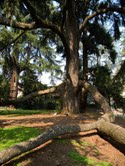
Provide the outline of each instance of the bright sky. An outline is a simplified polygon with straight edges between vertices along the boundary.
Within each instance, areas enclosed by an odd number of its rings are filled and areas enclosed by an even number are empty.
[[[50,73],[43,72],[43,74],[39,76],[39,80],[40,80],[42,84],[47,84],[49,86],[53,85],[51,83],[50,77]],[[54,84],[57,85],[61,83],[62,81],[62,79],[59,80],[55,79]]]
[[[52,85],[51,80],[51,73],[47,72],[43,72],[42,75],[39,75],[39,79],[41,83],[46,84],[51,86]],[[61,55],[58,55],[56,58],[56,60],[62,61],[60,63],[61,69],[64,73],[65,61],[65,59],[64,61],[61,57],[60,59]],[[54,81],[54,85],[57,85],[61,83],[63,79],[63,76],[60,76],[60,79],[56,79],[55,77]]]

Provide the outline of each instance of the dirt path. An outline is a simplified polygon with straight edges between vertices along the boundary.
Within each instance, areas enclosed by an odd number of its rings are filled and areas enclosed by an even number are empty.
[[[98,137],[97,133],[94,131],[91,132],[81,133],[81,136],[68,139],[64,139],[63,141],[60,140],[52,141],[45,146],[46,144],[42,145],[44,147],[37,149],[36,150],[36,151],[25,156],[16,161],[17,162],[21,163],[21,166],[70,166],[74,165],[74,161],[70,158],[70,153],[76,152],[81,155],[84,156],[90,157],[92,159],[99,161],[104,161],[109,162],[114,166],[125,166],[125,155],[121,152],[118,150],[108,142],[103,139],[99,136]],[[78,115],[73,116],[55,115],[50,114],[44,115],[19,116],[15,117],[0,116],[0,127],[24,126],[35,127],[39,128],[43,130],[54,125],[63,124],[61,125],[80,123],[89,123],[94,121],[98,119],[99,114],[91,113],[88,114]],[[115,123],[116,123],[124,127],[125,127],[125,122],[121,122],[121,120],[117,119]],[[75,165],[82,166],[83,166],[83,164],[84,163],[79,163],[75,162]],[[9,165],[13,166],[13,162],[7,165]],[[88,163],[84,164],[84,165],[88,165],[86,164]]]

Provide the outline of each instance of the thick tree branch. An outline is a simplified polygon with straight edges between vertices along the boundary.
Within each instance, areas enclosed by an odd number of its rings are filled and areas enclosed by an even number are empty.
[[[8,26],[19,29],[26,30],[30,30],[34,29],[41,28],[49,29],[56,33],[60,38],[62,42],[67,53],[69,52],[69,47],[68,47],[66,39],[64,35],[61,31],[59,27],[53,23],[48,21],[49,20],[44,20],[40,17],[37,15],[35,14],[37,13],[35,9],[29,0],[25,0],[24,3],[27,7],[27,8],[29,11],[32,18],[33,20],[34,18],[34,22],[30,23],[28,23],[18,22],[14,20],[12,21],[7,19],[3,17],[0,17],[0,24],[3,25]]]
[[[112,122],[116,119],[115,118],[111,109],[109,105],[104,96],[101,95],[101,94],[96,87],[86,82],[82,81],[78,84],[80,84],[80,86],[82,86],[88,91],[91,93],[95,101],[99,104],[101,108],[104,112],[105,113],[102,117],[106,120],[110,122]]]
[[[35,22],[29,23],[18,22],[14,20],[12,21],[11,21],[6,18],[0,16],[0,24],[3,25],[15,28],[25,30],[30,30],[38,28],[38,26]]]
[[[38,25],[40,26],[38,27],[50,29],[58,34],[59,32],[59,37],[61,32],[59,29],[57,25],[56,27],[56,25],[52,23],[47,20],[44,20],[39,16],[37,11],[35,10],[37,10],[32,4],[29,0],[24,0],[24,4],[25,4],[32,18],[36,23]]]
[[[40,90],[32,93],[28,95],[21,98],[18,98],[18,99],[13,102],[16,103],[17,103],[25,101],[38,96],[52,93],[56,91],[60,91],[60,88],[61,90],[64,85],[64,83],[63,83],[61,84],[60,84],[54,87],[49,88],[44,90]]]
[[[61,39],[61,42],[62,40],[64,46],[66,50],[67,53],[69,50],[69,48],[68,48],[66,40],[64,35],[58,26],[51,22],[47,20],[44,20],[37,14],[36,9],[29,0],[24,0],[24,4],[26,5],[28,10],[29,10],[31,17],[34,19],[36,23],[39,27],[49,29],[56,33]]]
[[[97,89],[96,87],[86,82],[84,82],[84,88],[87,89],[90,93],[91,91],[91,93],[93,97],[101,106],[101,107],[105,113],[111,112],[111,109],[107,101],[106,100]]]
[[[61,31],[63,31],[63,27],[65,23],[66,18],[66,14],[68,7],[68,0],[63,0],[63,7],[62,14],[63,16],[61,26]]]
[[[115,7],[117,6],[113,7],[107,7],[106,9],[102,9],[98,10],[90,15],[86,17],[81,25],[79,31],[80,29],[80,35],[86,26],[89,20],[90,20],[95,17],[99,15],[101,15],[108,12],[114,12],[121,13],[125,13],[125,8],[123,7],[124,8],[120,7]]]
[[[62,42],[67,53],[69,52],[69,47],[68,47],[66,39],[64,35],[59,29],[57,26],[50,22],[42,20],[41,18],[39,21],[39,23],[34,22],[32,23],[24,23],[15,21],[11,22],[11,21],[5,18],[1,17],[0,18],[0,24],[3,25],[11,27],[18,29],[26,30],[30,30],[40,28],[44,28],[49,29],[56,33],[60,38]]]

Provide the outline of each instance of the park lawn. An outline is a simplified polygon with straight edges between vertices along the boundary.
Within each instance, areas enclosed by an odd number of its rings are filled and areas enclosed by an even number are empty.
[[[22,116],[26,115],[41,114],[49,114],[54,113],[59,111],[56,110],[33,110],[21,109],[17,109],[13,110],[12,108],[12,110],[6,109],[1,109],[0,112],[0,116],[6,115],[11,116]]]
[[[0,151],[1,151],[14,145],[21,142],[28,140],[37,136],[41,134],[42,133],[39,129],[35,128],[27,127],[12,127],[10,128],[0,128]]]
[[[43,132],[40,129],[28,127],[24,127],[20,126],[22,127],[14,127],[4,128],[0,128],[0,151],[1,151],[14,145],[21,142],[28,140],[37,136]],[[34,110],[18,109],[14,109],[10,110],[6,109],[0,109],[0,116],[4,116],[2,115],[9,116],[23,116],[27,115],[44,114],[51,114],[57,112],[54,110]]]

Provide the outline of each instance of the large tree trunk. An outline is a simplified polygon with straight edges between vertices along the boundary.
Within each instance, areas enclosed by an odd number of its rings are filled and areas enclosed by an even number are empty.
[[[15,42],[14,49],[13,49],[10,61],[11,61],[12,70],[10,84],[10,100],[16,100],[17,99],[18,87],[18,82],[19,72],[18,59],[19,53],[18,46],[17,42]]]
[[[42,134],[34,139],[24,142],[20,143],[1,152],[0,153],[0,164],[2,164],[12,159],[17,156],[21,155],[21,154],[31,150],[52,139],[56,138],[61,135],[75,133],[88,131],[97,129],[96,130],[106,135],[116,142],[124,147],[125,147],[125,129],[111,123],[107,122],[102,119],[100,120],[98,120],[98,121],[91,124],[74,125],[60,126],[56,126],[47,130],[47,131]]]
[[[16,100],[17,99],[18,87],[18,71],[14,65],[12,68],[12,71],[10,83],[10,100]]]
[[[79,108],[78,91],[78,80],[79,82],[78,76],[79,68],[78,51],[78,30],[76,21],[75,10],[75,1],[73,0],[68,0],[67,3],[68,7],[66,11],[65,34],[66,40],[69,47],[69,49],[66,56],[66,83],[64,97],[63,112],[66,113],[70,114],[75,113],[79,113]]]

